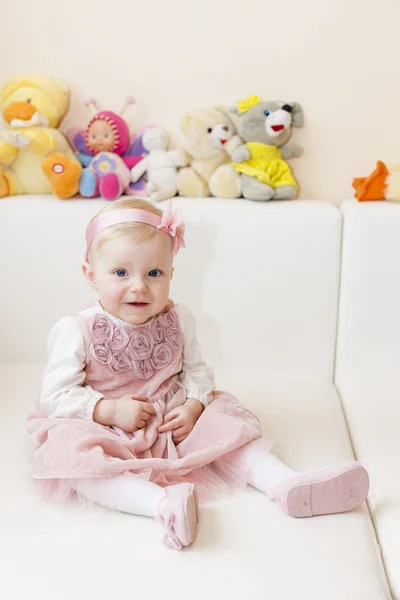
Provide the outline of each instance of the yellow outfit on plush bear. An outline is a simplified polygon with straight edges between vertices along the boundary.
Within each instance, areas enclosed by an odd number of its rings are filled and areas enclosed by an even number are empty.
[[[261,143],[252,142],[246,144],[250,152],[251,156],[249,160],[240,163],[232,162],[233,166],[236,171],[258,179],[261,182],[275,188],[286,186],[292,186],[297,189],[298,185],[288,164],[282,159],[279,147],[266,145]]]
[[[54,78],[34,75],[25,77],[16,77],[9,81],[0,92],[0,108],[3,126],[0,130],[0,197],[18,194],[48,194],[53,193],[60,198],[69,198],[77,193],[82,168],[67,140],[57,128],[69,106],[69,88]]]

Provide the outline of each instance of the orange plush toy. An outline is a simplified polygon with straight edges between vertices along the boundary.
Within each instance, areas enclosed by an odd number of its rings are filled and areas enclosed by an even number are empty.
[[[372,174],[364,178],[355,178],[352,184],[355,191],[355,196],[359,202],[370,201],[387,201],[400,203],[400,164],[394,165],[389,167],[379,160],[375,169]]]
[[[355,196],[359,202],[370,201],[381,201],[386,200],[385,194],[389,172],[384,162],[378,161],[375,170],[367,177],[353,179],[352,185],[355,190]]]

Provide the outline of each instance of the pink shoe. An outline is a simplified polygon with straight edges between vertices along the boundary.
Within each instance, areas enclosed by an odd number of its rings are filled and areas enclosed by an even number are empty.
[[[287,479],[278,484],[274,490],[268,494],[290,515],[294,517],[307,517],[345,512],[355,509],[367,498],[369,487],[369,477],[367,471],[357,462],[352,461],[343,464],[337,469],[324,469],[307,472]]]
[[[165,496],[161,501],[155,518],[164,524],[165,535],[164,541],[168,547],[178,550],[191,545],[195,539],[198,520],[198,503],[197,496],[194,484],[184,483],[176,485],[165,487]]]

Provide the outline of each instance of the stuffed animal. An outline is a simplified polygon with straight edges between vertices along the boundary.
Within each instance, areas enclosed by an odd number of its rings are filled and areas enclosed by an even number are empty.
[[[186,137],[186,149],[190,157],[190,163],[188,167],[180,170],[178,177],[178,188],[180,196],[193,197],[206,197],[211,195],[224,198],[236,197],[240,196],[240,180],[232,165],[231,157],[225,148],[226,143],[233,137],[236,132],[233,124],[229,117],[225,108],[221,107],[214,107],[192,112],[183,117],[180,128]]]
[[[80,180],[79,191],[82,196],[89,198],[100,196],[107,200],[115,200],[130,188],[131,182],[131,168],[141,161],[145,152],[141,144],[141,138],[131,138],[128,126],[122,116],[127,107],[135,102],[130,96],[119,113],[106,110],[98,112],[95,100],[89,100],[86,104],[92,109],[93,115],[85,130],[73,128],[66,134],[72,145],[77,151],[77,155],[84,168]],[[142,192],[144,192],[144,184],[142,184]]]
[[[12,78],[0,91],[0,108],[3,126],[0,132],[0,197],[19,194],[54,194],[60,198],[70,198],[77,193],[82,169],[66,139],[57,128],[68,109],[69,101],[69,89],[64,83],[51,77],[36,75],[30,75]]]
[[[148,154],[131,170],[132,178],[132,182],[135,182],[145,175],[147,176],[147,182],[146,190],[151,201],[156,202],[174,197],[178,191],[178,172],[177,167],[182,167],[188,164],[189,156],[182,150],[168,151],[169,139],[167,132],[163,129],[159,127],[154,127],[149,129],[142,135],[142,143]]]
[[[239,146],[243,145],[243,141],[238,135],[234,133],[234,129],[227,126],[221,123],[217,123],[212,129],[210,134],[214,147],[227,153],[229,157]]]
[[[297,196],[298,185],[289,166],[285,161],[293,157],[302,156],[303,150],[298,144],[287,144],[291,135],[292,127],[301,127],[303,123],[303,113],[301,107],[296,103],[286,103],[274,101],[263,101],[257,96],[251,96],[230,109],[231,114],[238,133],[245,143],[231,154],[234,168],[241,178],[241,189],[244,197],[254,201],[285,200],[293,199]]]
[[[400,202],[400,165],[387,166],[382,161],[378,161],[375,169],[368,177],[354,178],[352,184],[355,191],[355,196],[359,202],[370,201],[383,201]]]

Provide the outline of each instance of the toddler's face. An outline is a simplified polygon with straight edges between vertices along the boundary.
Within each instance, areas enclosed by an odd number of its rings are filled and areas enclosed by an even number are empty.
[[[135,325],[143,323],[163,310],[169,299],[170,283],[173,271],[172,241],[169,235],[164,232],[157,231],[153,238],[138,242],[128,234],[115,237],[106,241],[92,253],[91,264],[84,266],[85,274],[89,282],[98,292],[101,304],[106,311],[118,318]]]
[[[111,127],[108,123],[102,120],[98,120],[93,122],[89,129],[88,134],[88,141],[92,149],[97,152],[103,152],[110,151],[114,146],[114,142],[115,138]]]

